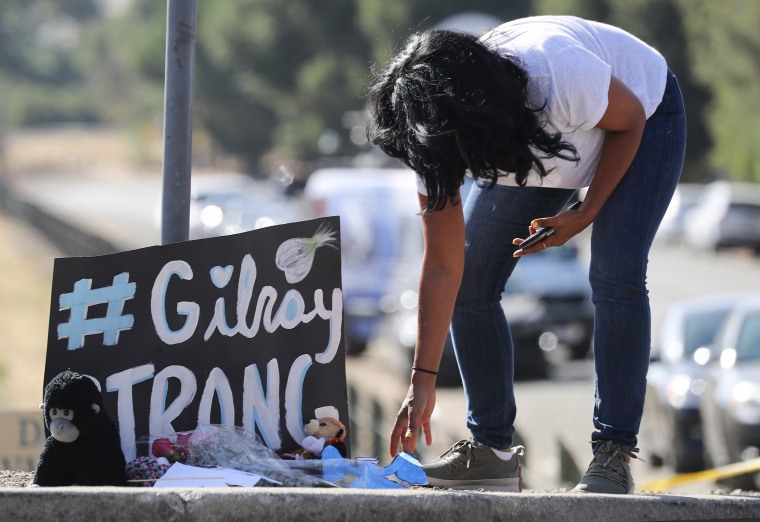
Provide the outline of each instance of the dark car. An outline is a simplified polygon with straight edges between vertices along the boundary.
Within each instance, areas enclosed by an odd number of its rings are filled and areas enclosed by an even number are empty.
[[[647,389],[644,412],[639,439],[642,450],[648,454],[648,460],[655,468],[665,463],[677,472],[697,471],[705,468],[702,428],[700,416],[700,402],[706,386],[707,364],[716,357],[712,350],[713,342],[724,321],[739,299],[739,295],[708,296],[680,301],[670,304],[661,328],[659,337],[652,350],[652,359],[647,377]]]
[[[701,410],[704,429],[706,458],[711,466],[721,466],[731,463],[745,461],[760,456],[760,296],[754,296],[740,302],[728,316],[716,340],[715,347],[720,350],[719,362],[711,366]],[[721,481],[734,488],[760,489],[760,474],[754,473],[725,478]]]
[[[515,268],[506,285],[501,304],[509,323],[515,347],[516,377],[531,378],[540,377],[547,372],[543,355],[555,351],[565,350],[570,359],[582,359],[588,356],[592,348],[594,316],[587,264],[580,259],[577,243],[570,242],[559,248],[553,248],[522,258]]]
[[[570,244],[521,258],[502,295],[502,306],[508,319],[514,343],[515,380],[543,379],[550,375],[550,366],[546,356],[547,352],[566,350],[570,358],[582,358],[588,355],[592,347],[593,325],[593,306],[591,302],[587,267],[579,258],[577,248]],[[396,365],[408,365],[413,355],[417,330],[417,289],[420,261],[409,263],[406,269],[406,278],[398,278],[397,282],[401,285],[393,295],[397,298],[388,314],[384,335],[404,351],[405,356],[395,359]],[[437,382],[443,386],[458,386],[461,382],[450,338],[448,338],[444,350]],[[408,231],[416,230],[411,222]]]

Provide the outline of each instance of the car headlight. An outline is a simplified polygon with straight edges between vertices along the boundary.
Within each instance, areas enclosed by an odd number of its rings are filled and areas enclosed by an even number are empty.
[[[676,409],[680,409],[689,406],[696,406],[696,402],[701,394],[705,391],[706,385],[704,379],[698,378],[694,378],[685,374],[679,374],[671,377],[668,381],[666,388],[666,398],[669,404]]]
[[[209,205],[204,207],[200,215],[200,220],[205,228],[211,230],[219,226],[222,222],[224,218],[224,212],[219,206],[213,205]]]
[[[687,375],[676,375],[671,377],[668,381],[666,389],[666,397],[669,404],[675,408],[682,408],[686,402],[687,396],[689,392],[691,384],[691,378]]]
[[[733,367],[736,361],[737,355],[736,350],[732,348],[727,348],[722,351],[719,359],[720,365],[723,369],[729,369]]]
[[[732,388],[731,395],[730,408],[737,418],[747,423],[756,423],[760,422],[760,386],[756,383],[748,381],[740,381]]]
[[[701,347],[694,351],[693,360],[698,364],[702,366],[706,365],[710,360],[712,355],[710,349],[706,347]]]

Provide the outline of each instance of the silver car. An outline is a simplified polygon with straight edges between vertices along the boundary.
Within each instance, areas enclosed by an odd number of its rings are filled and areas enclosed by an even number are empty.
[[[716,340],[715,346],[720,352],[719,361],[711,367],[707,380],[701,412],[704,427],[706,456],[713,467],[760,457],[760,294],[739,302],[727,318]],[[745,489],[760,489],[760,473],[735,476],[723,481],[731,487]]]
[[[653,347],[648,375],[645,408],[639,438],[642,449],[648,456],[647,460],[655,467],[666,464],[677,472],[687,472],[701,470],[705,468],[702,426],[700,415],[700,403],[706,387],[707,365],[717,358],[712,346],[719,331],[727,316],[745,294],[713,295],[674,302],[668,309],[657,340]]]
[[[694,249],[715,251],[732,247],[748,247],[760,254],[760,184],[722,181],[717,181],[706,186],[696,206],[684,216],[685,223],[684,227],[686,243]]]

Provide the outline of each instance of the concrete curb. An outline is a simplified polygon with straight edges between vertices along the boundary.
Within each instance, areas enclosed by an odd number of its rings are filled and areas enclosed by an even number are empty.
[[[4,521],[78,520],[119,521],[201,521],[205,522],[243,520],[305,521],[391,520],[450,522],[495,520],[502,521],[582,521],[613,520],[617,522],[652,520],[711,520],[746,519],[760,516],[760,497],[742,496],[690,496],[639,494],[624,496],[534,492],[512,493],[461,492],[417,489],[408,490],[306,489],[297,488],[165,489],[96,487],[67,487],[61,488],[0,488],[0,512]]]

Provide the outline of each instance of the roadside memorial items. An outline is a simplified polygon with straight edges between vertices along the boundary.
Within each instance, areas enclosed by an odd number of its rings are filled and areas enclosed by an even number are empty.
[[[343,423],[349,425],[344,353],[339,218],[332,217],[268,227],[233,235],[195,240],[88,258],[63,258],[55,259],[45,375],[46,383],[57,373],[69,368],[92,378],[103,394],[103,406],[118,425],[123,453],[128,462],[138,457],[136,439],[193,430],[200,425],[237,426],[260,437],[263,443],[275,452],[290,452],[301,446],[305,413],[326,406],[336,408]],[[344,440],[350,456],[350,436]]]
[[[143,486],[177,487],[273,486],[294,487],[336,487],[378,489],[395,489],[428,484],[421,465],[414,456],[401,453],[387,466],[380,468],[374,458],[344,459],[335,447],[329,445],[323,450],[321,459],[285,460],[242,428],[210,425],[200,427],[193,432],[167,435],[150,443],[153,453],[153,457],[141,457],[129,463],[130,473],[129,484]],[[182,455],[183,460],[170,464],[165,455]],[[171,470],[170,480],[160,481]],[[249,474],[244,477],[237,472]],[[140,443],[148,444],[148,439]]]

